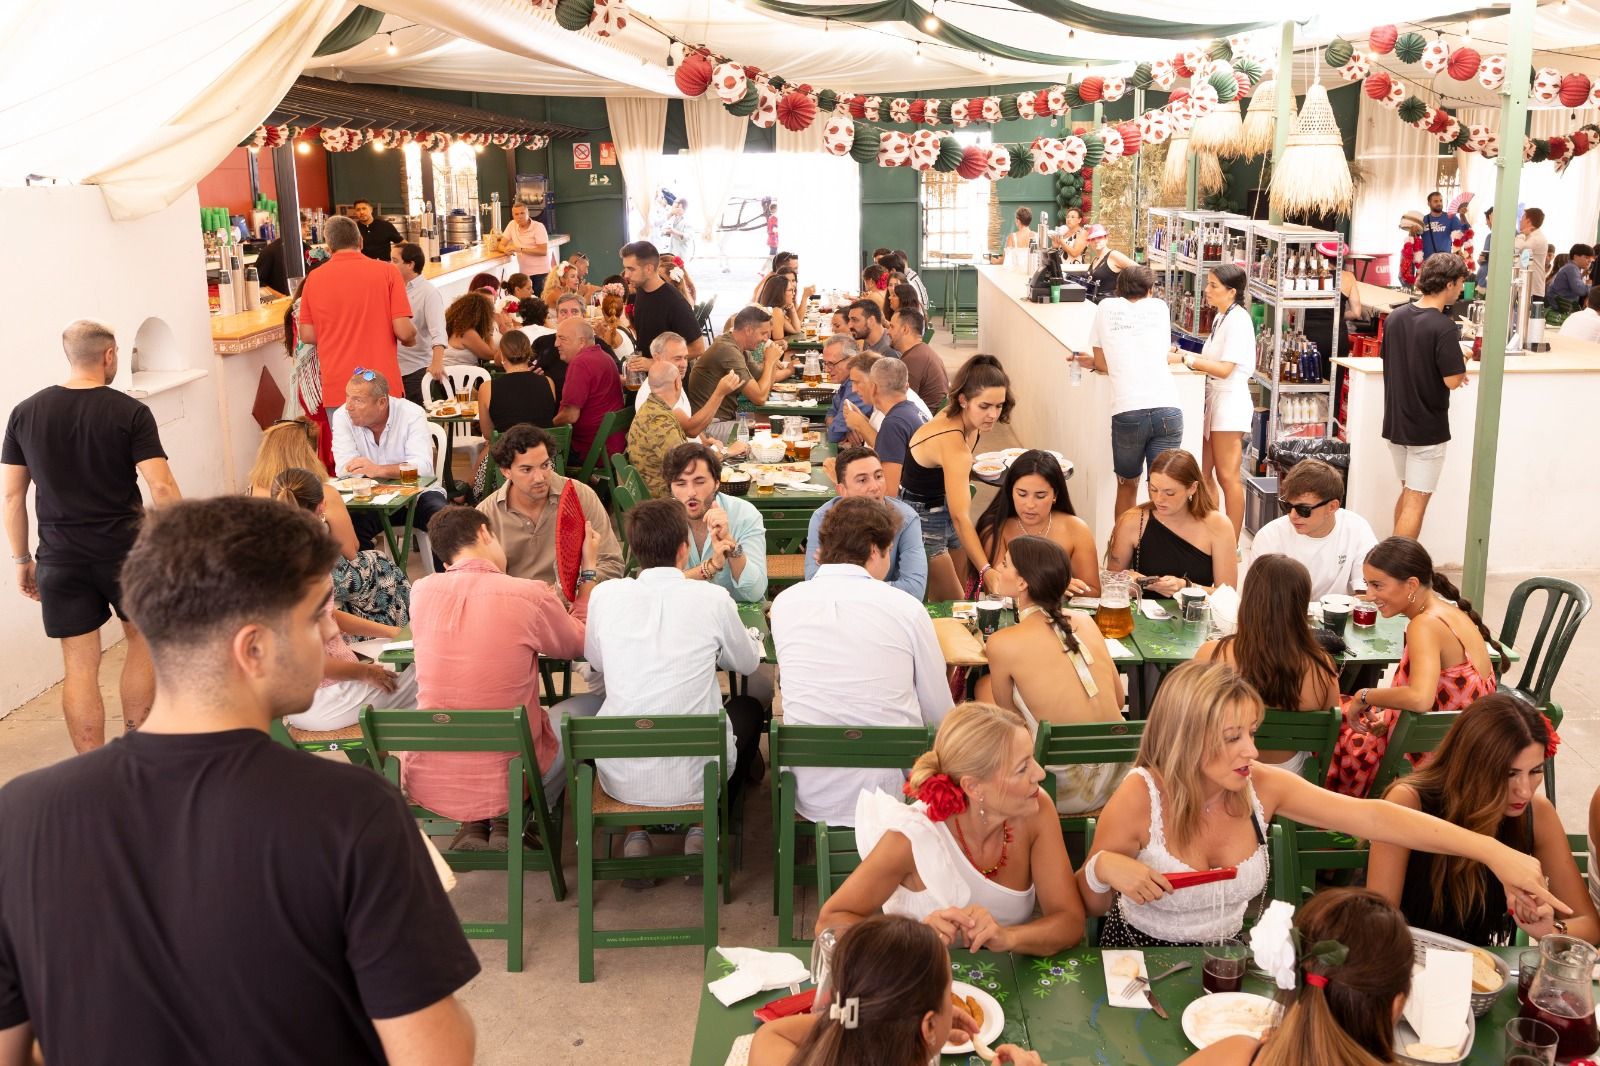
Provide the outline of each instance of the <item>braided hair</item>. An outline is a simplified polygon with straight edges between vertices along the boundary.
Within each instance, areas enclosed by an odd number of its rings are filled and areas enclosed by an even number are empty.
[[[1370,551],[1365,561],[1385,573],[1402,581],[1415,577],[1422,586],[1430,588],[1439,596],[1454,603],[1472,622],[1482,637],[1486,646],[1497,651],[1504,658],[1505,649],[1494,637],[1471,602],[1448,577],[1434,569],[1431,558],[1424,547],[1415,539],[1393,536],[1381,542]]]
[[[1079,653],[1080,646],[1069,618],[1061,608],[1071,576],[1070,558],[1058,543],[1041,536],[1025,535],[1012,539],[1006,546],[1012,565],[1027,584],[1028,595],[1032,604],[1040,608],[1050,620],[1068,652]]]

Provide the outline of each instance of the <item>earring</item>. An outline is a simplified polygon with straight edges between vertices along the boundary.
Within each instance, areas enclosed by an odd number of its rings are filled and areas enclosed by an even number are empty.
[[[1414,588],[1408,595],[1407,602],[1409,604],[1413,602],[1415,597],[1416,591]]]
[[[981,821],[986,821],[986,810],[984,800],[980,795],[979,800],[979,815]]]

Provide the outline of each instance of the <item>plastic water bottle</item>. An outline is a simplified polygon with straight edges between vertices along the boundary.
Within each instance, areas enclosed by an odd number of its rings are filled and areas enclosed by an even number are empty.
[[[751,438],[749,414],[746,412],[739,412],[737,421],[736,441],[748,443]]]
[[[1077,357],[1078,353],[1074,352],[1070,358],[1069,363],[1069,379],[1071,387],[1077,387],[1082,384],[1083,374],[1083,368]]]

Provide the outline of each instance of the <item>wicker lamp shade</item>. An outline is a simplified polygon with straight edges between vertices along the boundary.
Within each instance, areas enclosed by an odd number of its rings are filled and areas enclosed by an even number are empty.
[[[1190,145],[1193,150],[1212,153],[1223,158],[1232,158],[1244,155],[1244,133],[1239,101],[1235,99],[1218,104],[1212,111],[1196,119],[1190,134]]]
[[[1188,134],[1177,134],[1170,140],[1161,182],[1160,191],[1164,199],[1183,201],[1187,191],[1187,167],[1192,145]],[[1221,192],[1224,183],[1222,170],[1218,157],[1211,152],[1198,152],[1194,153],[1197,162],[1198,172],[1197,177],[1199,194],[1203,196]]]
[[[1353,186],[1340,132],[1323,86],[1314,83],[1307,91],[1304,106],[1288,139],[1283,156],[1274,167],[1271,182],[1270,204],[1273,210],[1284,214],[1319,213],[1348,214],[1353,198]]]
[[[1266,79],[1259,83],[1249,99],[1248,112],[1244,120],[1240,138],[1240,156],[1248,158],[1264,155],[1271,151],[1274,143],[1276,115],[1276,94],[1275,79]],[[1296,115],[1294,101],[1291,97],[1289,118],[1292,123]]]

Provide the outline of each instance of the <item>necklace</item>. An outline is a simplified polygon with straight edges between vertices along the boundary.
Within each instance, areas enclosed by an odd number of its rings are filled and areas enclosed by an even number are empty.
[[[955,819],[951,819],[950,824],[954,830],[959,846],[971,865],[985,878],[993,880],[998,872],[1005,866],[1008,858],[1009,846],[1013,838],[1013,832],[1008,822],[1002,822],[1003,840],[1000,856],[996,864],[988,869],[981,868],[975,860],[973,853],[967,844],[959,824]]]
[[[1035,532],[1030,530],[1019,514],[1017,517],[1018,524],[1024,535],[1033,536],[1048,537],[1053,524],[1053,511],[1047,515],[1047,520],[1041,532]]]

